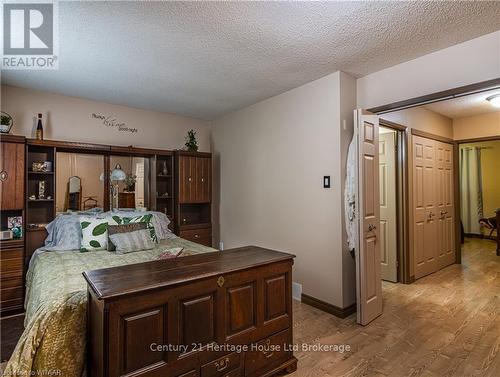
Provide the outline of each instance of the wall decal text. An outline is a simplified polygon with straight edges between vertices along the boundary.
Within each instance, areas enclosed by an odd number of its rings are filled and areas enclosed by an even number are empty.
[[[94,119],[101,121],[104,126],[113,128],[120,132],[129,132],[133,134],[138,132],[138,129],[134,127],[128,127],[125,122],[120,122],[115,118],[112,116],[108,116],[97,113],[92,113],[91,118]]]

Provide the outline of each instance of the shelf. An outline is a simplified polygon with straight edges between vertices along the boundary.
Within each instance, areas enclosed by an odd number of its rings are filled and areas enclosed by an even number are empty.
[[[44,225],[43,227],[39,227],[33,228],[26,227],[26,232],[33,232],[42,231],[46,231],[46,227]]]
[[[157,178],[172,178],[172,175],[165,175],[159,174],[158,173]]]
[[[52,172],[42,172],[28,171],[28,174],[31,175],[52,175],[55,173],[51,171]]]
[[[157,199],[171,199],[174,197],[170,196],[157,196]]]
[[[28,203],[43,202],[52,202],[55,200],[53,199],[42,199],[30,200],[29,198]]]
[[[1,240],[0,241],[3,247],[12,246],[20,246],[24,245],[24,237],[20,238],[16,238]]]

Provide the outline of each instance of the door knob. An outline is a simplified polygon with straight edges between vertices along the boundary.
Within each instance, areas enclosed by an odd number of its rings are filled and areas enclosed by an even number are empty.
[[[8,175],[6,171],[2,171],[0,174],[0,181],[2,181],[2,182],[7,180],[8,176]]]

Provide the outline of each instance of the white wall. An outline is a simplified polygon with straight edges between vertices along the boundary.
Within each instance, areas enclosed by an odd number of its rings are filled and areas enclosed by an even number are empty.
[[[11,133],[30,137],[34,137],[35,116],[42,112],[44,121],[44,139],[84,142],[165,149],[181,149],[184,145],[184,139],[190,129],[196,129],[200,151],[210,151],[210,131],[209,122],[166,113],[144,110],[78,98],[52,94],[34,90],[8,86],[1,86],[1,108],[12,116],[14,120],[14,125]],[[119,122],[124,122],[128,128],[137,128],[138,133],[122,132],[113,127],[105,127],[100,120],[92,118],[92,113],[97,113],[113,117]]]
[[[354,126],[354,119],[353,112],[356,107],[356,79],[340,71],[340,132],[341,158],[339,159],[341,176],[341,188],[338,193],[340,196],[341,208],[342,240],[343,280],[342,284],[343,294],[343,308],[348,307],[356,302],[356,271],[355,260],[351,255],[347,244],[347,240],[344,211],[344,189],[346,173],[346,167],[348,148],[353,136]]]
[[[248,107],[214,121],[212,131],[213,149],[216,156],[216,183],[220,187],[219,212],[215,217],[219,228],[220,238],[227,248],[250,244],[255,244],[296,254],[297,258],[294,267],[294,281],[303,284],[303,292],[340,307],[344,307],[342,275],[344,262],[342,224],[343,158],[346,148],[342,146],[342,140],[348,140],[352,134],[352,107],[355,100],[354,79],[338,72]],[[323,189],[323,175],[331,175],[331,189]],[[341,115],[346,117],[346,131],[341,129]],[[351,283],[350,291],[356,289]]]
[[[461,140],[494,136],[500,136],[500,111],[496,112],[467,117],[453,119],[453,124],[454,138],[457,140]]]
[[[474,39],[412,60],[368,75],[357,80],[357,102],[358,106],[366,109],[458,87],[498,78],[500,77],[500,30]]]

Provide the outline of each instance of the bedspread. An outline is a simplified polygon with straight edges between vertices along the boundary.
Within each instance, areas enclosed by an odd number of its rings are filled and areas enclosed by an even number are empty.
[[[85,375],[86,322],[87,298],[87,285],[82,275],[83,271],[143,262],[153,260],[167,248],[184,247],[183,255],[187,255],[216,250],[179,238],[164,240],[153,250],[142,251],[121,255],[106,251],[94,251],[83,253],[72,251],[56,251],[46,252],[35,255],[27,274],[26,283],[26,306],[25,329],[3,373],[4,376],[23,376],[38,375],[74,377]]]

